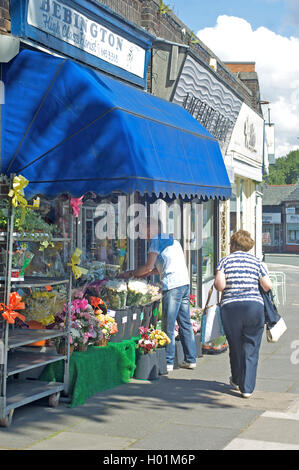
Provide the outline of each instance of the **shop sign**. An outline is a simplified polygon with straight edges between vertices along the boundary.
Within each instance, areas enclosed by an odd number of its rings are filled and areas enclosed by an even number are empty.
[[[265,126],[265,130],[266,144],[267,146],[269,163],[274,165],[275,161],[275,128],[274,124],[270,124],[266,123]]]
[[[28,24],[56,38],[80,49],[85,52],[105,61],[141,78],[144,76],[145,56],[145,50],[140,46],[129,41],[98,22],[91,19],[59,0],[29,0],[28,7],[27,20]]]
[[[262,216],[262,222],[265,224],[281,224],[281,214],[279,213],[263,213]]]
[[[262,165],[264,141],[264,121],[262,117],[243,102],[237,121],[234,128],[228,150],[228,153],[235,152],[239,155],[237,156],[246,162]]]
[[[295,207],[286,207],[286,214],[295,214],[296,210],[295,211]]]

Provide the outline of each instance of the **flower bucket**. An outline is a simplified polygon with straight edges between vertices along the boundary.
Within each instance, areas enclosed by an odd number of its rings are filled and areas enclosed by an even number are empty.
[[[152,315],[150,320],[150,324],[151,324],[155,327],[156,327],[158,319],[160,303],[160,300],[156,300],[158,301],[154,301],[151,305],[152,305]]]
[[[176,339],[175,342],[175,353],[174,368],[179,368],[179,365],[183,363],[184,361],[184,353],[181,341]]]
[[[33,321],[35,320],[30,320],[27,322],[29,326],[29,329],[45,329],[45,327],[41,322]],[[45,346],[46,342],[46,340],[42,340],[30,344],[27,346],[41,347]]]
[[[128,339],[139,336],[139,327],[141,326],[142,320],[142,315],[143,311],[141,306],[134,306],[136,307],[131,307],[131,318],[130,327],[128,335],[129,337]]]
[[[143,311],[143,315],[142,326],[147,327],[151,326],[150,325],[150,323],[152,316],[152,303],[145,305],[142,307]]]
[[[97,341],[93,344],[96,346],[102,347],[107,346],[108,342],[107,338],[102,338],[102,340]]]
[[[65,344],[65,342],[59,342],[56,346],[56,350],[59,355],[66,355]],[[70,356],[74,350],[74,345],[70,345]]]
[[[196,356],[199,358],[203,356],[202,351],[201,333],[199,332],[194,335],[196,347]]]
[[[157,355],[155,351],[148,354],[138,354],[136,357],[136,368],[134,374],[134,379],[145,380],[154,380],[158,378],[159,372],[159,368],[158,364]]]
[[[88,344],[79,344],[76,349],[78,351],[82,352],[86,352],[88,348]]]
[[[156,350],[158,365],[159,376],[160,375],[164,375],[168,373],[167,370],[166,350],[166,348],[164,347],[158,347]]]
[[[128,308],[121,310],[116,310],[114,313],[114,317],[117,324],[118,331],[116,334],[112,335],[110,341],[113,342],[120,342],[125,339],[126,339],[126,335],[128,318]],[[110,310],[109,312],[110,316],[112,315]]]

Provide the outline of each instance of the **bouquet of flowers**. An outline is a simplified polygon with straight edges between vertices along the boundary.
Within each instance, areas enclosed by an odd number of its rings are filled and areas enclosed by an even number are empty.
[[[94,309],[95,314],[97,315],[102,313],[102,314],[106,315],[108,310],[107,306],[103,300],[99,297],[93,296],[89,296],[89,302],[92,306]]]
[[[200,331],[200,326],[201,326],[199,321],[195,319],[191,318],[191,322],[194,334],[195,334]]]
[[[150,337],[150,329],[145,327],[141,327],[139,328],[140,332],[140,338],[138,342],[136,347],[140,354],[148,354],[153,352],[157,347],[157,340]]]
[[[195,307],[196,303],[196,298],[194,294],[190,294],[189,301],[190,305],[193,307]]]
[[[125,308],[127,299],[127,286],[126,282],[118,280],[110,280],[105,283],[103,290],[103,297],[108,302],[109,308],[113,310],[117,310]]]
[[[131,279],[133,280],[129,280],[128,285],[127,306],[139,305],[143,305],[150,302],[151,298],[151,292],[149,291],[147,282],[142,280],[137,280]]]
[[[23,300],[25,303],[26,309],[25,313],[27,321],[35,321],[39,322],[43,325],[46,326],[54,322],[54,311],[56,297],[56,293],[51,291],[37,291],[23,296]]]
[[[71,337],[70,343],[74,345],[75,349],[79,349],[83,346],[87,346],[101,340],[104,336],[100,324],[99,320],[94,313],[92,306],[89,304],[87,299],[74,299],[71,303],[71,325],[70,329]],[[55,316],[55,320],[53,324],[49,325],[49,328],[64,330],[66,318],[66,310],[67,306],[65,305],[64,311],[61,313]]]
[[[88,267],[88,272],[82,276],[82,281],[90,283],[95,281],[104,279],[105,275],[105,262],[95,261],[91,262]]]
[[[118,328],[115,319],[106,314],[101,313],[97,315],[96,316],[99,321],[100,328],[102,332],[104,338],[109,339],[114,334],[118,332]]]
[[[150,331],[150,338],[157,341],[157,347],[163,347],[167,344],[170,344],[170,339],[166,334],[164,331],[157,329],[151,328]]]
[[[154,285],[148,284],[147,288],[151,299],[152,300],[157,297],[158,297],[160,288],[159,287]]]
[[[190,311],[190,316],[194,334],[200,331],[201,326],[202,314],[202,309],[200,308],[191,308]]]

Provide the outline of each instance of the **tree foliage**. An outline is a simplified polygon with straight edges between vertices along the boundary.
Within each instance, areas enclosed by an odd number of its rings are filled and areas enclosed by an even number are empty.
[[[269,174],[267,178],[268,184],[273,185],[293,184],[297,182],[299,178],[299,150],[295,150],[290,152],[286,157],[278,158],[275,163],[269,166]]]

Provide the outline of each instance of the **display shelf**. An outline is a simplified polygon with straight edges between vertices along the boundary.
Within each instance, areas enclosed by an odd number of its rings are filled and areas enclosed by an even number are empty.
[[[44,397],[49,396],[49,406],[58,406],[61,391],[68,392],[69,380],[70,351],[68,347],[64,355],[55,354],[51,348],[47,351],[33,350],[42,341],[63,337],[68,342],[70,338],[70,311],[72,276],[72,271],[68,267],[66,273],[61,277],[43,277],[39,275],[34,275],[34,270],[39,272],[39,268],[33,269],[33,274],[22,279],[14,277],[14,269],[12,268],[14,241],[21,241],[33,243],[39,243],[46,239],[51,242],[62,242],[64,246],[64,256],[69,260],[73,239],[73,218],[71,209],[69,206],[69,225],[71,229],[69,237],[57,236],[52,237],[50,233],[41,232],[29,233],[17,231],[14,225],[15,210],[13,204],[10,204],[7,219],[7,230],[0,230],[0,241],[6,253],[2,261],[3,266],[0,279],[0,288],[4,288],[3,299],[5,305],[9,305],[12,290],[22,295],[21,290],[37,288],[62,285],[66,285],[66,297],[67,307],[65,327],[63,331],[46,329],[20,328],[11,326],[0,318],[0,354],[0,426],[10,426],[14,410],[16,408]],[[37,380],[21,380],[20,374],[60,360],[64,361],[64,374],[63,383],[50,383]],[[11,175],[10,186],[12,189],[15,175]]]
[[[25,276],[23,281],[19,281],[14,279],[11,279],[11,286],[13,287],[22,288],[40,287],[44,287],[49,285],[53,286],[54,285],[68,284],[70,281],[70,279],[62,278],[64,279],[56,278],[41,277],[33,276],[31,277]],[[4,281],[4,276],[0,277],[0,281]],[[3,288],[3,284],[0,283],[0,287],[2,286]]]
[[[38,242],[44,238],[46,234],[42,232],[37,232],[33,235],[36,235],[34,236],[24,233],[24,234],[19,232],[13,232],[13,238],[17,240],[17,239],[21,238],[23,242]],[[64,237],[53,237],[52,239],[51,237],[51,242],[70,242],[71,240],[70,238]],[[7,232],[2,230],[0,232],[0,242],[6,241],[7,237]]]
[[[16,408],[32,402],[47,396],[55,394],[64,390],[64,384],[57,382],[43,382],[36,380],[26,380],[22,381],[15,380],[7,382],[6,407],[6,413]]]
[[[29,329],[17,328],[19,329],[14,329],[9,332],[8,343],[8,349],[10,350],[18,347],[23,346],[39,341],[45,340],[52,339],[66,335],[66,332],[57,330],[37,329]]]
[[[57,354],[56,352],[38,352],[26,351],[24,347],[22,350],[17,350],[10,353],[8,357],[7,376],[9,376],[29,370],[55,362],[66,358],[66,356]]]

